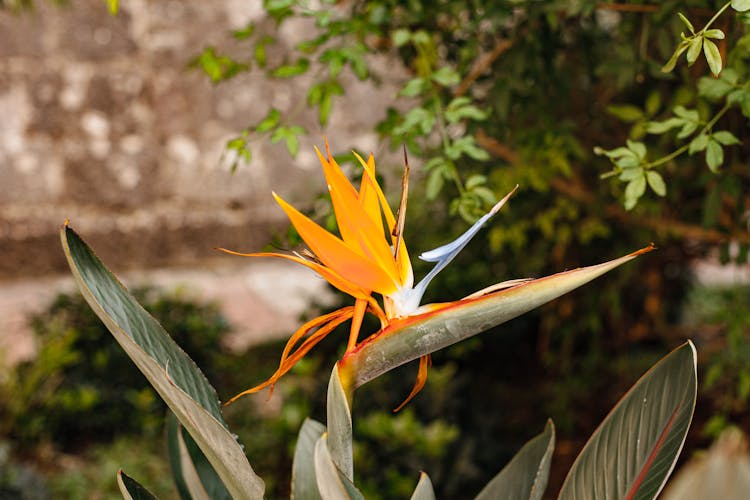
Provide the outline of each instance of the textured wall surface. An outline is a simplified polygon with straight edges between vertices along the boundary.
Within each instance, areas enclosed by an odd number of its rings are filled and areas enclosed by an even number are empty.
[[[102,0],[72,0],[62,7],[40,0],[34,10],[16,13],[0,10],[0,311],[16,318],[0,323],[6,336],[24,322],[25,312],[21,305],[48,298],[55,277],[68,275],[57,232],[60,225],[67,217],[107,264],[117,271],[171,267],[200,269],[215,265],[244,266],[245,260],[217,254],[213,247],[222,246],[245,251],[258,250],[269,240],[273,227],[283,227],[285,219],[269,194],[273,189],[294,200],[306,200],[323,187],[312,145],[323,142],[314,114],[301,105],[300,118],[310,132],[295,160],[290,158],[284,146],[255,141],[253,163],[231,175],[222,153],[226,141],[267,114],[271,105],[284,110],[306,101],[302,84],[266,81],[260,73],[246,74],[214,86],[203,73],[188,69],[188,62],[210,44],[239,58],[249,58],[251,48],[232,39],[229,31],[257,21],[259,30],[273,30],[273,24],[264,19],[260,1],[228,0],[122,0],[120,14],[110,17]],[[384,116],[384,103],[392,99],[396,91],[386,83],[377,89],[352,81],[347,84],[347,95],[335,109],[327,133],[338,150],[354,148],[367,152],[378,147],[371,125]],[[221,271],[206,278],[204,289],[223,291],[259,287],[251,272],[240,267],[238,272]],[[309,34],[310,25],[288,24],[278,36],[282,43],[269,56],[279,62],[287,47]],[[289,275],[286,267],[267,281],[311,279],[308,274]],[[250,300],[239,292],[233,296],[236,302]],[[262,320],[256,326],[268,334],[269,326]],[[241,310],[242,304],[228,305],[229,310]],[[218,287],[210,283],[211,277],[224,283]]]
[[[259,1],[123,1],[120,14],[110,17],[102,0],[80,0],[59,8],[40,1],[34,11],[18,13],[0,12],[0,243],[0,279],[65,271],[55,231],[65,218],[95,245],[102,257],[123,267],[189,263],[212,254],[212,247],[258,248],[268,241],[268,224],[282,219],[269,194],[273,188],[287,195],[322,185],[317,174],[312,187],[305,170],[317,168],[311,145],[322,141],[313,113],[301,115],[312,135],[302,145],[300,155],[292,161],[282,146],[257,141],[252,164],[231,175],[220,159],[224,143],[247,125],[263,117],[271,105],[284,109],[305,99],[304,88],[265,80],[257,72],[214,86],[200,72],[187,69],[188,62],[208,44],[246,59],[251,48],[232,40],[229,31],[254,20],[267,30],[274,27],[263,20]],[[355,147],[367,151],[377,147],[370,125],[384,115],[378,103],[392,96],[394,91],[353,86],[340,109],[332,118],[331,139],[341,149]],[[284,43],[292,44],[311,28],[303,23],[289,26],[279,34]],[[283,42],[275,54],[283,55]]]

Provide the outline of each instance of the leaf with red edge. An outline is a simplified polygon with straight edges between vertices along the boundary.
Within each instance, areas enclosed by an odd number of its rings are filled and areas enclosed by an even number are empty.
[[[560,493],[559,499],[651,499],[658,495],[672,471],[685,439],[694,411],[697,391],[696,352],[692,342],[688,341],[653,366],[625,395],[593,434],[571,468]]]

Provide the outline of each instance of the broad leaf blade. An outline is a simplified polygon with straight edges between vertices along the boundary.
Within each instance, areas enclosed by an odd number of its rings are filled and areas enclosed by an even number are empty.
[[[178,470],[184,486],[189,493],[186,498],[194,500],[204,499],[219,500],[231,500],[231,497],[225,486],[192,437],[179,423],[173,413],[169,413],[167,426],[168,430],[168,445],[171,462],[175,453],[178,463],[172,462],[173,474],[177,477]]]
[[[314,420],[307,418],[303,423],[298,436],[297,444],[295,450],[292,472],[292,481],[291,496],[292,500],[322,500],[318,490],[315,473],[314,456],[315,445],[321,436],[325,433],[326,429],[324,425]]]
[[[500,498],[511,500],[540,500],[546,488],[549,475],[549,471],[555,444],[555,432],[553,422],[549,419],[543,432],[525,444],[522,448],[513,458],[483,489],[474,500],[490,500]]]
[[[410,499],[411,500],[434,500],[436,499],[431,481],[426,473],[422,472],[420,475],[420,479]]]
[[[597,265],[577,269],[525,282],[519,285],[484,295],[455,302],[444,308],[393,321],[389,326],[362,342],[355,351],[350,353],[339,363],[341,375],[354,389],[392,369],[413,360],[461,341],[512,319],[577,288],[646,252],[653,250],[651,246],[614,260]]]
[[[346,394],[339,376],[339,368],[337,363],[333,368],[329,383],[327,395],[327,412],[328,448],[333,461],[339,469],[349,480],[353,482],[353,438],[351,414]]]
[[[143,486],[120,470],[117,474],[117,480],[119,488],[124,500],[156,500],[155,496]]]
[[[171,411],[168,411],[167,420],[167,451],[173,478],[179,495],[182,500],[193,500],[195,494],[196,482],[199,482],[197,474],[185,446],[182,438],[181,427],[177,419]],[[205,489],[202,496],[206,496]]]
[[[149,315],[105,267],[93,252],[71,228],[66,225],[61,229],[62,244],[71,269],[83,296],[111,333],[194,438],[231,493],[236,498],[262,498],[264,489],[263,481],[254,473],[244,453],[224,422],[215,391],[195,364],[174,342],[154,318]]]
[[[693,344],[688,341],[653,366],[624,396],[594,433],[573,465],[562,487],[559,499],[650,499],[656,497],[663,487],[674,466],[685,440],[695,407],[697,383],[696,370],[696,353]]]
[[[351,481],[336,467],[331,456],[327,442],[327,434],[324,433],[318,440],[315,445],[314,456],[317,485],[321,496],[323,500],[364,500],[364,496],[357,489]]]

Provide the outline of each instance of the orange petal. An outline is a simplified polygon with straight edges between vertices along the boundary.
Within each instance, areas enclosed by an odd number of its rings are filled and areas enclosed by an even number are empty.
[[[351,282],[332,270],[318,263],[293,255],[263,252],[257,253],[242,253],[222,248],[218,248],[217,250],[233,255],[248,257],[270,257],[286,259],[303,265],[313,270],[327,281],[333,286],[345,293],[356,298],[365,298],[370,297],[370,291],[363,288]]]
[[[276,372],[264,382],[242,392],[236,395],[224,403],[225,406],[232,403],[241,397],[250,394],[255,393],[267,387],[272,386],[297,363],[309,351],[328,334],[342,323],[350,318],[352,314],[344,314],[336,317],[324,326],[322,326],[315,332],[291,355],[283,360]]]
[[[396,269],[396,263],[390,247],[390,243],[385,238],[382,221],[376,222],[369,211],[362,204],[357,193],[338,165],[329,157],[327,161],[321,156],[320,152],[316,149],[321,161],[328,184],[332,202],[343,241],[353,250],[370,259],[390,276],[392,280],[400,285],[403,284]]]
[[[274,194],[276,199],[302,238],[315,255],[329,268],[345,279],[367,290],[373,290],[384,295],[391,294],[397,290],[397,285],[385,271],[371,261],[349,248],[342,240],[327,231],[291,206],[278,196]]]
[[[354,154],[364,169],[363,184],[367,178],[367,182],[374,188],[378,198],[382,212],[385,217],[389,233],[396,227],[396,219],[381,188],[377,182],[375,174],[375,168],[374,159],[371,154],[366,163],[356,152]],[[403,239],[403,235],[399,233],[398,237],[392,237],[391,244],[394,248],[398,245],[399,249],[399,253],[397,257],[397,263],[400,279],[400,283],[405,286],[411,287],[413,283],[413,273],[407,248]]]
[[[431,365],[431,357],[430,354],[420,357],[419,368],[415,384],[411,392],[403,402],[398,407],[394,409],[394,413],[399,411],[417,394],[421,391],[425,384],[427,379],[428,369]]]

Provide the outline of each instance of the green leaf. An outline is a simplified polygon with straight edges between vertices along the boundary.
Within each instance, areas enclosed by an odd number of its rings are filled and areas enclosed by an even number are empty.
[[[713,75],[718,76],[721,71],[722,67],[722,61],[720,52],[716,44],[710,40],[704,40],[703,46],[704,54],[708,63],[710,69]]]
[[[295,451],[292,472],[291,500],[322,500],[317,487],[315,472],[314,453],[316,443],[325,432],[327,428],[322,424],[309,418],[306,418],[300,430]]]
[[[431,79],[443,87],[447,87],[455,85],[460,82],[460,75],[453,69],[449,67],[443,67],[431,74]]]
[[[634,122],[644,118],[644,114],[641,109],[633,105],[625,104],[621,105],[611,105],[606,108],[606,111],[610,114],[623,121],[628,122]]]
[[[418,358],[449,346],[517,317],[541,305],[569,292],[648,251],[650,247],[611,261],[525,282],[519,285],[491,292],[486,290],[473,295],[471,300],[458,301],[439,311],[413,315],[392,324],[377,334],[377,341],[363,342],[361,347],[347,355],[339,364],[343,379],[349,381],[356,388],[388,371]]]
[[[655,193],[660,196],[666,196],[666,185],[660,173],[652,170],[646,172],[646,177],[648,184]]]
[[[254,47],[254,58],[259,67],[265,68],[267,61],[267,46],[275,43],[275,39],[269,35],[264,35],[261,39],[257,41]]]
[[[682,14],[682,13],[678,12],[677,15],[679,18],[686,26],[690,31],[691,33],[695,33],[694,27],[687,17]]]
[[[327,447],[330,451],[330,455],[339,470],[351,481],[353,480],[353,454],[351,413],[348,398],[340,379],[338,363],[333,368],[329,382],[327,396],[327,426],[328,432]]]
[[[712,39],[724,39],[725,35],[723,31],[719,29],[709,29],[704,33],[704,37]]]
[[[738,138],[728,131],[720,131],[712,133],[712,138],[718,142],[723,145],[735,145],[741,143]]]
[[[559,500],[575,499],[580,500],[604,498],[655,498],[663,487],[674,466],[683,445],[694,412],[697,384],[695,347],[688,341],[653,366],[624,396],[594,433],[572,466],[559,494]]]
[[[199,68],[215,83],[226,80],[236,75],[241,72],[249,69],[249,64],[238,62],[227,56],[217,54],[215,48],[211,47],[206,47],[202,53],[190,62],[190,66]]]
[[[117,480],[119,488],[124,500],[158,500],[155,496],[143,486],[120,470],[117,474]]]
[[[699,36],[695,36],[691,41],[687,53],[687,61],[689,66],[692,66],[697,59],[701,51],[703,44],[703,37]]]
[[[731,3],[731,7],[735,10],[739,12],[744,12],[748,10],[750,10],[750,0],[732,0]]]
[[[663,121],[651,121],[647,123],[646,132],[653,134],[662,134],[674,128],[684,126],[686,120],[679,118],[673,117]]]
[[[392,34],[391,38],[393,42],[396,47],[400,47],[404,45],[410,41],[411,37],[411,33],[406,29],[396,29]]]
[[[317,484],[321,497],[325,500],[364,500],[364,496],[357,489],[344,473],[337,468],[331,456],[327,442],[328,435],[324,433],[318,440],[315,445],[314,453],[315,471]]]
[[[683,106],[679,105],[673,108],[673,112],[679,117],[687,121],[698,122],[700,118],[698,111],[693,109],[688,109]]]
[[[683,139],[691,135],[698,127],[698,123],[694,122],[686,122],[678,133],[676,137],[679,139]]]
[[[501,498],[511,500],[541,500],[545,491],[549,475],[550,466],[555,444],[555,432],[553,422],[549,419],[543,432],[526,443],[523,447],[503,469],[484,487],[475,500],[489,500]]]
[[[281,118],[281,114],[279,110],[272,108],[264,119],[259,122],[255,127],[255,131],[259,133],[263,133],[268,131],[276,127],[279,123]]]
[[[690,142],[689,147],[689,154],[693,154],[697,152],[703,151],[707,147],[709,139],[708,135],[704,133],[697,136]]]
[[[735,87],[723,78],[703,77],[698,80],[698,93],[702,96],[712,100],[717,100],[723,97],[731,91]],[[725,70],[722,74],[722,76],[729,70]]]
[[[415,97],[421,94],[427,88],[426,81],[422,78],[414,78],[406,83],[399,93],[399,95],[407,97]]]
[[[647,151],[645,144],[641,142],[626,140],[627,147],[634,153],[639,160],[643,160],[645,158]]]
[[[434,200],[441,191],[444,184],[444,174],[442,169],[433,169],[429,174],[426,183],[426,188],[425,197],[429,200]]]
[[[612,150],[604,150],[598,147],[593,150],[597,154],[605,154],[608,158],[615,159],[625,157],[630,157],[636,159],[635,153],[629,149],[624,147],[619,147]]]
[[[232,34],[233,37],[238,40],[244,40],[250,37],[254,33],[255,27],[253,22],[249,22],[243,29],[233,31]]]
[[[652,116],[657,113],[657,112],[661,106],[661,96],[659,91],[655,90],[650,93],[646,101],[645,106],[645,111],[648,116]]]
[[[662,72],[667,73],[671,72],[674,68],[681,54],[687,50],[690,42],[684,41],[679,44],[674,52],[670,58],[661,69]]]
[[[623,169],[618,178],[620,181],[627,182],[632,180],[636,178],[643,177],[644,172],[643,167],[637,166],[635,167],[631,167]]]
[[[724,158],[722,146],[718,142],[714,140],[709,140],[706,149],[706,160],[707,164],[712,172],[717,173],[719,167],[723,162]]]
[[[264,490],[263,482],[253,471],[235,437],[230,433],[222,416],[216,392],[192,360],[174,342],[154,318],[149,315],[105,267],[92,251],[68,225],[64,225],[60,232],[63,248],[74,277],[85,299],[136,365],[194,438],[233,496],[237,498],[261,498]]]
[[[645,193],[646,185],[646,180],[644,175],[635,178],[628,183],[625,190],[625,196],[626,200],[629,199],[637,200]]]
[[[309,60],[306,58],[300,58],[294,63],[280,66],[271,72],[271,76],[278,78],[289,78],[303,74],[309,69]]]
[[[481,110],[473,104],[469,98],[463,97],[459,97],[452,100],[446,108],[445,113],[446,120],[450,123],[456,123],[464,119],[479,121],[485,120],[489,116],[489,112]]]
[[[434,500],[436,499],[433,487],[431,481],[426,473],[422,472],[420,475],[420,478],[416,487],[410,499],[411,500]]]

